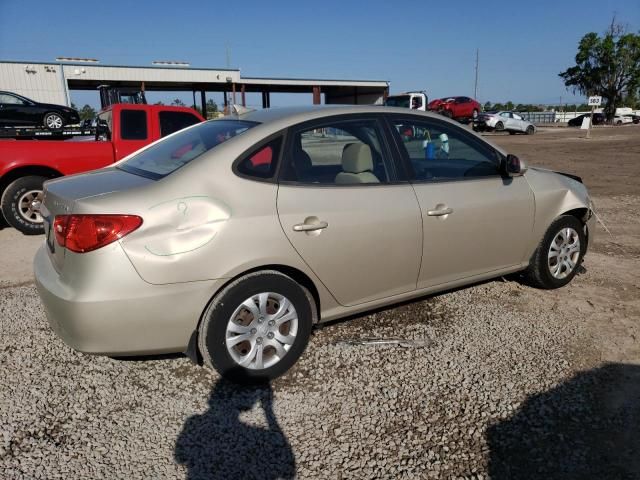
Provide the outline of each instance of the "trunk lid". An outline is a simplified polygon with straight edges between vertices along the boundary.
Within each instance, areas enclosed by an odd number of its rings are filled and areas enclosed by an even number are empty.
[[[154,180],[138,176],[114,168],[110,168],[84,174],[61,178],[46,182],[44,188],[44,196],[41,208],[48,252],[55,269],[60,272],[64,264],[66,250],[57,243],[53,226],[55,217],[59,215],[66,215],[74,213],[74,209],[77,201],[86,198],[137,188],[154,182]]]

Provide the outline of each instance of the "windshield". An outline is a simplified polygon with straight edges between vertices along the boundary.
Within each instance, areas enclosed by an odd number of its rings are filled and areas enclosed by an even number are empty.
[[[386,99],[385,105],[388,106],[395,107],[410,108],[410,95],[400,95],[398,96],[391,96]]]
[[[118,168],[131,173],[155,179],[159,179],[169,174],[225,141],[242,133],[258,124],[253,122],[234,120],[216,120],[202,123],[190,128],[181,131],[168,137],[118,165]]]

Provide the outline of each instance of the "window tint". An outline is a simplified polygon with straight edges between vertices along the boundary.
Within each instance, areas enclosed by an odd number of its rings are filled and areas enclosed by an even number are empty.
[[[192,125],[201,122],[195,115],[186,112],[168,111],[163,111],[159,113],[160,129],[161,137],[163,137]]]
[[[326,124],[320,127],[294,132],[291,150],[284,156],[283,180],[319,184],[375,184],[389,182],[391,177],[389,171],[389,161],[382,146],[380,131],[375,120],[357,120],[355,121],[342,121]]]
[[[166,176],[216,146],[242,133],[258,124],[253,122],[230,120],[215,120],[217,121],[204,122],[191,129],[181,131],[172,137],[168,137],[135,155],[125,162],[118,164],[118,168],[136,174],[156,179]]]
[[[238,172],[248,176],[259,178],[270,178],[274,175],[281,146],[282,138],[278,138],[261,147],[256,151],[253,152],[237,165]]]
[[[121,129],[121,139],[126,140],[143,140],[147,139],[147,115],[145,110],[122,110],[120,115]]]
[[[496,152],[489,146],[463,130],[435,120],[394,120],[393,123],[413,169],[416,180],[451,180],[498,175],[499,159]]]

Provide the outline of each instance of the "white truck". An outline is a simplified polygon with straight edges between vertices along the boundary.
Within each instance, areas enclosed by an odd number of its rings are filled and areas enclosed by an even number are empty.
[[[388,96],[383,104],[386,106],[409,108],[422,111],[427,111],[428,99],[427,94],[423,91],[416,91],[412,92],[407,92]]]

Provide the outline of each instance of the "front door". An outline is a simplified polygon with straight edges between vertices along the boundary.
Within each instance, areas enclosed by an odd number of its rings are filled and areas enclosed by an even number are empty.
[[[499,173],[499,154],[473,134],[435,119],[418,120],[398,118],[392,121],[396,133],[406,130],[409,125],[421,138],[409,138],[398,134],[396,140],[414,173],[413,185],[421,208],[424,235],[422,261],[417,288],[425,288],[508,268],[523,262],[533,225],[534,203],[532,191],[524,177],[504,178]]]
[[[350,306],[414,290],[419,272],[422,236],[420,214],[414,191],[409,183],[397,181],[399,177],[382,134],[381,123],[374,118],[343,116],[321,124],[308,124],[293,130],[289,136],[289,146],[284,154],[277,203],[278,213],[283,231],[297,252],[323,283],[340,304]]]

